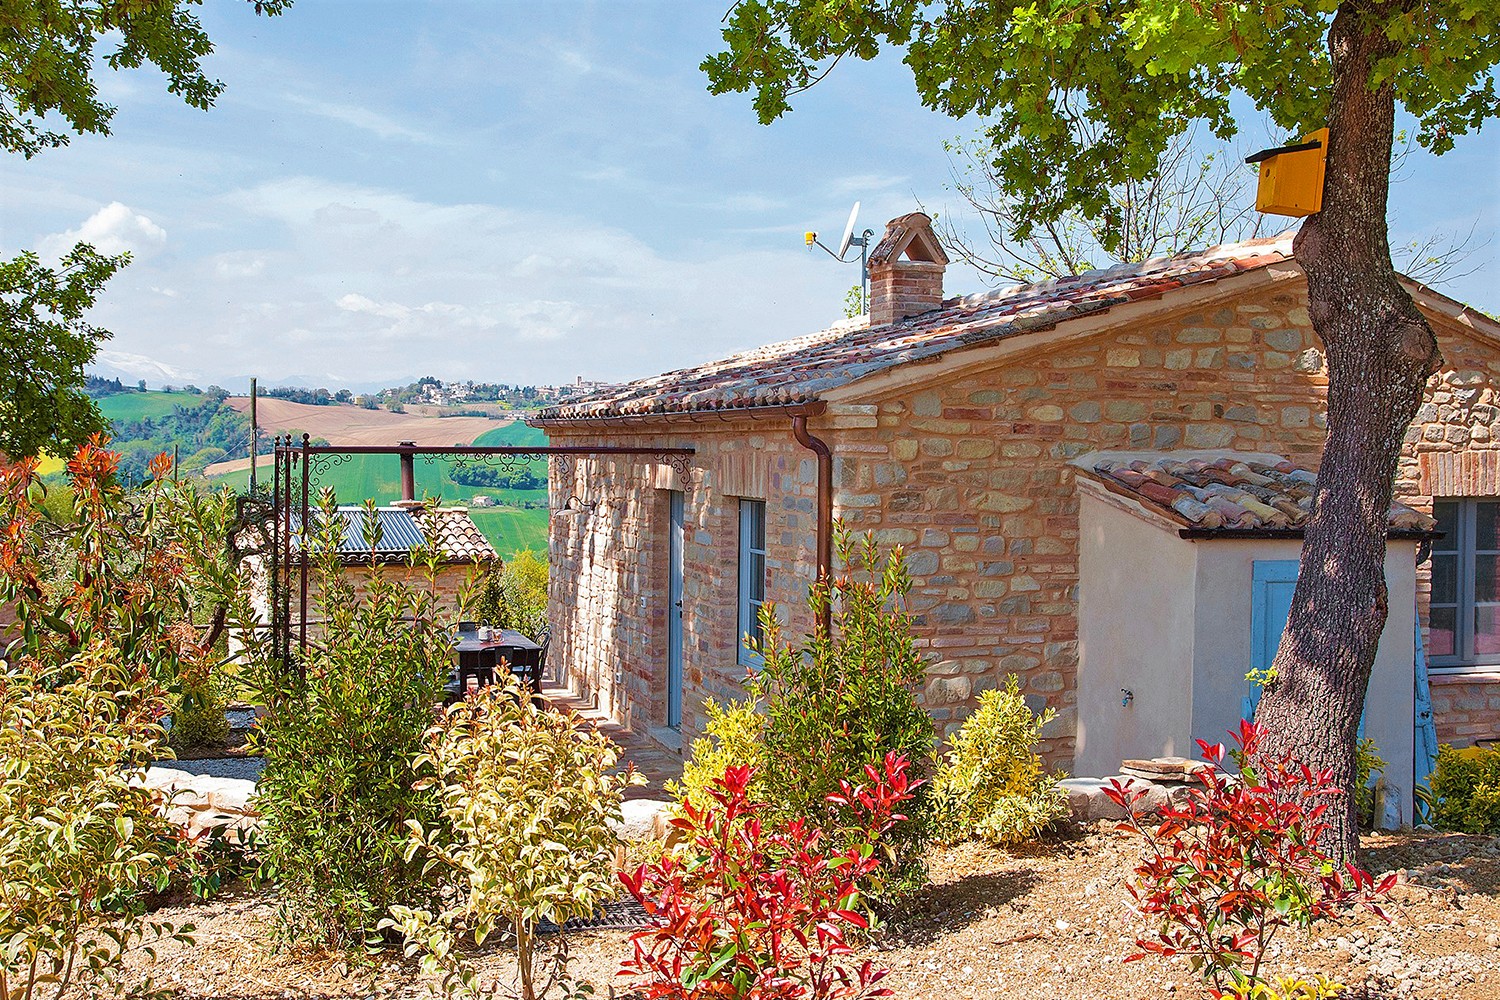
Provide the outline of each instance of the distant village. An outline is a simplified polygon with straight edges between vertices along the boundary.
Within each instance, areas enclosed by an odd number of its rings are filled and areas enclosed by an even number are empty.
[[[611,387],[612,383],[576,377],[572,383],[560,385],[527,385],[467,381],[445,381],[429,375],[407,385],[358,394],[351,390],[286,386],[260,387],[258,395],[312,405],[342,404],[399,410],[406,405],[454,406],[469,403],[499,403],[515,409],[539,408],[555,401],[578,396]],[[145,379],[130,385],[118,379],[90,376],[87,385],[88,394],[98,397],[131,392],[145,392],[148,388]],[[161,392],[228,397],[229,391],[216,385],[204,389],[192,384],[177,385],[165,384],[154,388]]]

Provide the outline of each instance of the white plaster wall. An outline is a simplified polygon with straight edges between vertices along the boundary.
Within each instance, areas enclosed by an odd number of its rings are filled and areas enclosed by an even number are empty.
[[[1194,600],[1197,554],[1192,546],[1154,520],[1133,513],[1080,488],[1078,725],[1074,772],[1081,775],[1115,775],[1123,759],[1177,755],[1192,756],[1195,749],[1191,739],[1193,688]],[[1133,692],[1132,704],[1122,706],[1122,687]]]
[[[1258,560],[1296,560],[1302,544],[1296,539],[1262,540],[1224,539],[1183,542],[1196,550],[1199,611],[1194,647],[1193,736],[1211,742],[1228,742],[1228,732],[1238,729],[1241,702],[1246,690],[1245,674],[1250,669],[1253,563]],[[1415,594],[1415,542],[1391,541],[1388,546],[1385,570],[1391,610],[1379,646],[1366,701],[1366,735],[1373,738],[1388,764],[1385,774],[1389,805],[1388,826],[1411,823],[1413,775],[1414,713],[1413,679]]]
[[[1301,539],[1212,539],[1180,541],[1194,550],[1198,561],[1198,595],[1200,606],[1195,645],[1194,670],[1198,680],[1193,699],[1194,739],[1203,739],[1211,743],[1228,742],[1230,731],[1238,732],[1242,701],[1249,688],[1245,676],[1251,667],[1252,643],[1253,568],[1255,561],[1300,559]]]

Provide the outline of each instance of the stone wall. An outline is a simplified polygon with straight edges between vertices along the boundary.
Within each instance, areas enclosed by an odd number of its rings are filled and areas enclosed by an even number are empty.
[[[1397,485],[1397,495],[1413,506],[1430,511],[1433,498],[1500,497],[1500,428],[1495,425],[1500,412],[1500,357],[1495,348],[1476,338],[1453,331],[1439,331],[1444,363],[1430,382],[1427,397],[1405,439]],[[1500,739],[1500,666],[1481,670],[1435,669],[1431,675],[1434,717],[1439,742],[1469,747],[1478,739]],[[1418,572],[1418,604],[1425,623],[1430,595],[1430,575],[1425,564]]]
[[[925,700],[944,732],[958,726],[982,691],[1002,685],[1007,674],[1019,675],[1023,692],[1058,711],[1045,747],[1050,762],[1067,767],[1072,757],[1077,657],[1077,497],[1069,459],[1102,449],[1227,449],[1275,452],[1315,467],[1324,432],[1321,402],[1327,379],[1301,294],[1272,290],[1097,337],[1074,347],[888,395],[875,401],[877,426],[861,436],[862,454],[851,454],[846,435],[831,442],[840,459],[838,508],[853,527],[874,529],[882,543],[903,545],[916,581],[909,604],[922,620],[931,662]]]
[[[1462,747],[1472,745],[1478,740],[1500,740],[1500,677],[1500,670],[1492,669],[1484,672],[1440,672],[1432,675],[1431,689],[1434,717],[1440,742]]]
[[[689,738],[701,731],[703,701],[741,698],[744,668],[738,665],[738,499],[767,501],[767,592],[793,630],[806,629],[805,591],[815,575],[816,464],[811,454],[791,440],[789,419],[693,425],[647,436],[570,426],[547,428],[554,445],[689,446],[697,448],[686,475],[647,456],[606,456],[553,461],[549,474],[550,502],[555,511],[576,495],[583,510],[552,518],[550,541],[550,598],[555,627],[549,660],[559,664],[574,691],[638,732],[661,728],[666,718],[669,490],[684,495],[683,670],[682,734]]]

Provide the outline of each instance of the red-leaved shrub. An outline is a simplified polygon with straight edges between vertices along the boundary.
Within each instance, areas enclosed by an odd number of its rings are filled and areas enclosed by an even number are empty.
[[[839,851],[827,850],[825,831],[801,818],[770,826],[762,821],[763,807],[746,799],[754,768],[734,765],[707,790],[712,801],[702,808],[684,803],[682,816],[673,821],[675,846],[656,863],[620,874],[624,885],[650,914],[650,924],[632,937],[634,954],[621,968],[649,1000],[859,1000],[892,995],[877,984],[888,972],[867,961],[852,969],[838,961],[853,950],[845,935],[848,928],[868,929],[870,919],[859,910],[862,893],[873,881],[882,861],[874,846],[904,816],[896,811],[918,785],[907,776],[908,760],[891,753],[881,769],[866,767],[868,782],[852,788],[846,781],[829,802],[858,817],[858,827],[841,831],[836,843],[856,845]]]
[[[1214,766],[1196,772],[1202,787],[1191,790],[1185,803],[1168,805],[1154,831],[1142,825],[1135,807],[1146,791],[1113,780],[1105,793],[1126,810],[1128,819],[1120,828],[1145,839],[1145,855],[1128,890],[1140,914],[1155,930],[1135,942],[1141,950],[1126,961],[1152,955],[1185,957],[1191,968],[1213,986],[1214,997],[1243,996],[1262,983],[1261,967],[1267,947],[1280,928],[1309,926],[1361,907],[1385,918],[1374,899],[1395,885],[1394,874],[1376,884],[1368,873],[1351,864],[1339,868],[1314,845],[1327,826],[1321,817],[1339,791],[1329,774],[1289,761],[1258,761],[1260,734],[1255,724],[1243,721],[1236,739],[1243,753],[1229,754],[1222,744],[1199,743],[1204,759]]]

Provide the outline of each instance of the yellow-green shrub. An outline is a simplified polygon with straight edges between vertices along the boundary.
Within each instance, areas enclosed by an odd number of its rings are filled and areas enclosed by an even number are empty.
[[[1430,782],[1434,799],[1433,826],[1477,834],[1500,834],[1500,749],[1465,748],[1460,750],[1444,743],[1439,749],[1436,768]]]
[[[937,838],[950,843],[976,837],[992,844],[1018,843],[1032,837],[1067,812],[1066,794],[1056,785],[1056,776],[1047,773],[1035,749],[1041,728],[1054,716],[1050,709],[1037,717],[1020,696],[1017,678],[1011,675],[1004,690],[989,690],[980,695],[980,705],[950,740],[950,749],[943,755],[933,779],[931,793]]]
[[[704,735],[694,740],[680,780],[668,780],[666,790],[675,800],[701,808],[708,808],[714,801],[709,794],[710,789],[721,786],[727,769],[732,766],[751,765],[761,770],[761,747],[767,720],[757,709],[753,700],[745,699],[723,706],[710,700],[704,704],[709,719],[703,729]],[[752,778],[751,800],[764,802],[764,793],[757,790]]]
[[[230,727],[225,712],[226,701],[214,676],[209,676],[205,680],[194,682],[185,679],[171,714],[170,744],[177,750],[208,746],[222,747],[228,738]]]
[[[477,973],[459,956],[458,940],[466,935],[478,946],[497,931],[510,933],[516,943],[522,1000],[545,996],[549,986],[564,979],[566,956],[561,933],[551,956],[538,956],[537,924],[544,919],[560,927],[570,918],[589,915],[620,892],[614,873],[623,790],[641,781],[631,769],[617,775],[618,747],[573,714],[537,708],[513,678],[450,707],[441,723],[428,732],[425,752],[415,760],[421,787],[435,789],[446,826],[434,827],[411,821],[406,860],[420,856],[448,906],[439,911],[394,905],[384,924],[405,934],[407,955],[421,954],[426,972],[442,974],[445,990],[478,993]]]
[[[165,705],[161,691],[142,670],[124,666],[116,649],[99,643],[68,663],[48,666],[29,659],[3,666],[0,678],[0,997],[16,1000],[73,995],[97,996],[116,990],[122,957],[163,937],[183,937],[188,930],[142,918],[137,894],[145,886],[164,883],[169,868],[169,827],[155,804],[155,795],[140,782],[145,766],[160,749],[162,733],[156,721]]]

